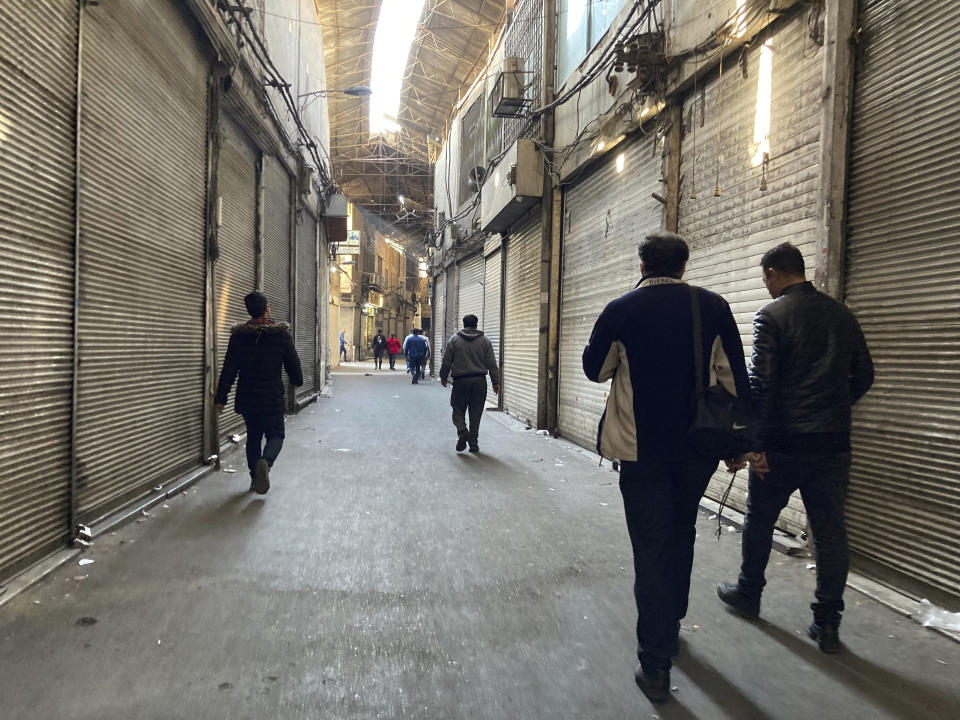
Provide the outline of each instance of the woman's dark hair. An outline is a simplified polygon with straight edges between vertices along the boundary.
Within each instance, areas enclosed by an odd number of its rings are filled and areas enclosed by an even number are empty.
[[[254,291],[245,296],[244,301],[247,310],[252,318],[259,318],[263,316],[266,311],[268,304],[267,298],[262,292]]]
[[[677,234],[666,232],[657,232],[646,235],[639,245],[638,252],[644,267],[645,276],[669,276],[679,278],[689,257],[689,250],[685,241]]]
[[[793,276],[805,276],[805,264],[801,251],[789,242],[785,242],[765,252],[761,260],[761,266],[763,270],[772,269]]]

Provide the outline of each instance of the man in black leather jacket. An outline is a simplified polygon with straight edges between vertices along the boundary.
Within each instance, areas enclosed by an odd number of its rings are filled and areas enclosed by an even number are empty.
[[[869,390],[875,374],[862,329],[846,306],[815,289],[805,278],[804,261],[799,249],[786,242],[766,252],[761,262],[765,286],[774,300],[758,311],[754,319],[754,344],[748,372],[758,431],[756,452],[750,455],[749,490],[742,545],[742,566],[737,584],[723,583],[718,588],[719,598],[746,617],[757,618],[775,522],[794,491],[799,489],[814,538],[817,561],[817,583],[810,635],[824,652],[839,652],[838,628],[844,606],[842,597],[849,567],[849,553],[843,513],[851,460],[850,431],[852,406]]]

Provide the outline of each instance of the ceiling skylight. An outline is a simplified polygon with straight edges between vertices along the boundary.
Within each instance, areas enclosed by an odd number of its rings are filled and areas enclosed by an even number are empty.
[[[410,50],[422,12],[425,0],[382,0],[375,36],[370,85],[373,91],[370,102],[369,128],[372,135],[385,132],[396,133],[399,129],[397,118],[399,114],[401,90]]]

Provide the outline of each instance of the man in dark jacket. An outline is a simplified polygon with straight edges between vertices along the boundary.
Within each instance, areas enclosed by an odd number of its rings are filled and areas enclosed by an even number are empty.
[[[701,456],[686,439],[692,418],[692,398],[696,388],[691,289],[682,280],[688,257],[688,246],[679,236],[669,233],[649,234],[639,245],[642,279],[634,290],[609,303],[599,316],[583,354],[583,371],[595,383],[612,379],[605,412],[598,431],[598,453],[620,460],[620,485],[634,558],[639,666],[634,675],[639,688],[655,703],[669,699],[671,658],[677,652],[680,620],[686,615],[696,533],[695,525],[700,499],[721,458]],[[701,314],[703,387],[719,384],[732,394],[747,398],[749,390],[740,335],[727,301],[713,292],[697,288]]]
[[[378,329],[377,333],[371,341],[371,345],[374,356],[374,366],[378,369],[382,369],[382,365],[383,355],[387,347],[387,339],[383,334],[382,329]]]
[[[239,376],[235,400],[235,411],[243,416],[247,427],[246,456],[252,480],[251,490],[264,495],[269,489],[269,471],[280,453],[285,435],[284,420],[284,393],[282,369],[285,369],[292,385],[300,387],[303,383],[301,366],[287,322],[277,323],[269,318],[268,300],[261,292],[253,292],[245,297],[245,304],[252,320],[233,326],[215,397],[216,412],[222,412],[235,379]],[[266,444],[261,446],[265,436]]]
[[[449,376],[454,381],[451,396],[452,418],[458,432],[457,451],[462,451],[469,445],[470,452],[479,452],[478,439],[479,426],[487,395],[487,385],[486,376],[489,371],[494,393],[499,394],[499,370],[492,344],[477,327],[479,318],[469,313],[463,319],[464,328],[450,338],[443,353],[439,375],[442,385],[446,388]],[[469,409],[469,430],[466,423],[466,414]]]
[[[406,356],[412,377],[412,384],[418,384],[420,379],[423,375],[423,370],[428,351],[428,345],[425,339],[422,335],[422,330],[418,328],[414,328],[404,341],[403,346],[403,350]]]
[[[764,253],[761,264],[765,286],[774,300],[758,311],[754,319],[754,339],[749,377],[758,435],[756,452],[752,454],[746,517],[742,541],[742,564],[738,583],[722,583],[717,590],[721,599],[745,617],[757,618],[775,522],[794,491],[799,489],[813,534],[817,560],[816,602],[812,604],[814,622],[807,631],[825,653],[840,652],[838,629],[844,604],[842,598],[850,560],[843,514],[851,460],[850,432],[852,406],[869,390],[875,376],[871,359],[861,327],[845,305],[816,290],[805,278],[804,260],[799,250],[787,242]]]

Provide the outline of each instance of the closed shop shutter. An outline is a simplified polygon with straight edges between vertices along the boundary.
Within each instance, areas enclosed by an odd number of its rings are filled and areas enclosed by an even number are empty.
[[[481,253],[459,263],[458,313],[457,324],[462,323],[462,317],[468,314],[475,314],[479,320],[483,313],[484,260]]]
[[[290,271],[291,235],[290,177],[283,165],[273,157],[263,156],[263,271],[264,291],[270,302],[272,319],[289,322],[291,318],[290,311],[291,281]]]
[[[256,203],[258,193],[256,175],[257,151],[229,118],[224,117],[221,124],[221,147],[219,161],[218,191],[222,202],[222,222],[219,232],[219,256],[216,261],[215,278],[218,354],[218,370],[222,368],[229,342],[232,327],[237,323],[249,320],[243,298],[256,288],[256,236],[257,232]],[[219,415],[219,434],[222,442],[231,434],[242,432],[244,425],[243,417],[233,411],[233,404],[237,386],[235,382],[231,392],[226,410]]]
[[[503,409],[531,425],[536,425],[539,381],[539,314],[541,240],[540,216],[538,208],[532,217],[510,233],[506,246],[505,322],[502,335],[503,379]]]
[[[446,304],[446,273],[442,272],[434,278],[434,302],[432,318],[433,328],[433,338],[431,342],[433,348],[444,348],[444,333],[445,314]],[[440,356],[443,350],[436,350],[432,357],[434,374],[438,374],[440,369]]]
[[[457,270],[456,266],[452,265],[447,268],[445,288],[446,288],[446,309],[444,326],[443,343],[439,346],[441,354],[447,340],[459,329],[458,285]]]
[[[501,322],[501,294],[502,284],[501,280],[502,262],[501,250],[497,250],[485,258],[484,309],[483,324],[482,328],[485,334],[491,341],[498,364],[501,362],[500,348]]]
[[[815,259],[822,65],[822,50],[811,40],[804,13],[772,26],[770,37],[762,36],[747,54],[747,78],[743,77],[740,65],[728,58],[720,81],[715,75],[705,85],[703,98],[696,92],[683,105],[686,130],[683,142],[681,174],[684,178],[679,218],[679,232],[691,246],[686,281],[720,293],[729,303],[739,327],[747,357],[752,348],[752,320],[756,311],[770,300],[763,285],[759,264],[763,251],[788,240],[801,249],[812,277]],[[769,163],[765,178],[767,189],[762,191],[763,167],[752,164],[757,147],[754,141],[761,53],[772,62],[772,93],[770,102]],[[799,495],[794,496],[781,516],[779,526],[795,533],[805,530],[806,521]],[[727,502],[742,512],[745,508],[747,490],[746,473],[739,473]],[[708,486],[707,495],[719,501],[731,477],[720,470]],[[719,181],[720,196],[714,195]]]
[[[302,222],[297,226],[296,239],[296,323],[295,330],[296,348],[300,358],[305,382],[297,391],[297,397],[304,397],[314,392],[316,388],[317,372],[317,352],[316,348],[317,326],[317,222],[305,209],[301,214]]]
[[[0,326],[2,330],[0,388],[0,434],[5,440],[0,449],[1,466],[13,470],[0,475],[0,578],[66,541],[69,527],[70,431],[73,354],[75,117],[77,10],[74,0],[48,0],[40,3],[0,3],[0,248]]]
[[[855,87],[849,184],[846,300],[863,327],[876,367],[876,384],[854,410],[853,464],[847,509],[849,539],[855,552],[929,587],[960,598],[960,518],[960,363],[960,319],[960,217],[957,200],[960,195],[960,141],[954,128],[960,105],[960,56],[955,45],[960,28],[960,3],[860,2],[863,45]],[[923,38],[916,47],[910,39]]]
[[[88,6],[84,10],[82,123],[80,137],[81,171],[81,222],[79,333],[80,362],[77,417],[78,508],[87,520],[201,461],[204,387],[205,266],[204,240],[208,63],[200,46],[174,3],[131,0]]]
[[[578,183],[566,192],[564,212],[563,265],[561,290],[559,403],[558,425],[562,435],[592,450],[596,448],[596,430],[605,407],[609,383],[601,385],[588,380],[582,370],[582,354],[596,320],[606,304],[633,288],[640,278],[637,250],[639,241],[646,233],[661,228],[662,207],[650,194],[660,191],[661,158],[659,144],[650,137],[640,136],[606,157]],[[616,172],[616,158],[621,152],[624,156],[624,172]]]

